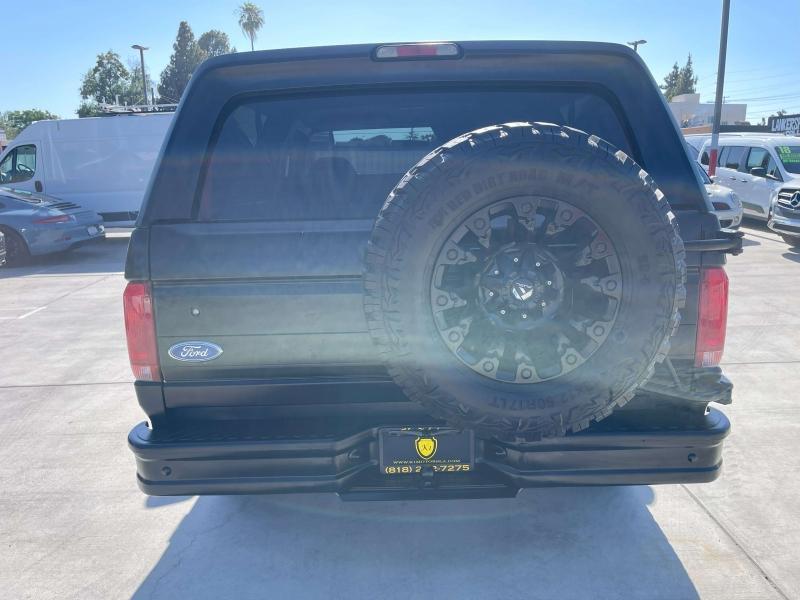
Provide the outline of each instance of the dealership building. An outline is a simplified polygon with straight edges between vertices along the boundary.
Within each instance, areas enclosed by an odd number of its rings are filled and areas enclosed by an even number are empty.
[[[712,124],[714,112],[714,102],[700,102],[700,93],[675,95],[668,104],[681,128],[706,126]],[[722,103],[721,125],[737,125],[746,123],[747,103],[738,104]]]

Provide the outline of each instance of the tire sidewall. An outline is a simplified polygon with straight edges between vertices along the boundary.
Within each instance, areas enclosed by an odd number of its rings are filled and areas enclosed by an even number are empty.
[[[424,404],[433,404],[452,421],[483,419],[495,428],[525,430],[537,427],[545,435],[563,433],[566,428],[607,410],[644,380],[664,342],[672,330],[676,288],[679,282],[672,243],[672,235],[655,203],[659,200],[636,172],[574,144],[521,144],[519,148],[510,147],[505,156],[488,148],[463,160],[452,160],[409,180],[402,195],[403,217],[396,225],[390,246],[397,251],[386,255],[383,302],[390,354],[400,359],[391,363]],[[606,232],[619,257],[622,276],[622,296],[613,330],[598,350],[582,365],[559,378],[531,384],[508,384],[480,375],[459,361],[440,338],[430,305],[430,286],[435,259],[449,235],[473,213],[501,199],[530,195],[569,202],[586,213]]]

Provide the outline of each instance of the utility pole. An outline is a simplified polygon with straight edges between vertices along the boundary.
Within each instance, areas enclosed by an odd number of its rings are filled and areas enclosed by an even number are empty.
[[[718,155],[718,146],[722,108],[726,59],[729,16],[730,0],[723,0],[718,66],[716,88],[713,123],[712,124],[712,136],[709,151],[709,176],[714,176],[716,171]]]
[[[638,53],[638,45],[642,45],[647,43],[647,41],[643,39],[642,39],[631,42],[627,42],[627,46],[628,45],[632,47],[634,51]]]
[[[150,102],[148,101],[147,82],[144,59],[144,51],[150,49],[141,45],[135,44],[131,48],[139,50],[140,54],[141,68],[142,72],[143,84],[144,100],[144,104],[148,105]]]

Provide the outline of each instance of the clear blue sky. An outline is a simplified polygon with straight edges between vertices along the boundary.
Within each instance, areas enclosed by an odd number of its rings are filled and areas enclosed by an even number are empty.
[[[682,65],[691,51],[703,100],[713,100],[719,32],[721,0],[452,0],[441,2],[429,0],[309,0],[299,1],[255,0],[265,11],[266,23],[257,40],[257,49],[380,41],[412,41],[436,39],[561,39],[623,42],[644,38],[649,42],[639,50],[659,82],[676,60]],[[250,47],[238,27],[234,12],[239,0],[133,0],[125,2],[102,0],[24,0],[18,3],[2,0],[8,10],[3,10],[2,45],[4,58],[0,72],[0,111],[42,107],[64,117],[74,116],[81,77],[93,64],[97,54],[112,48],[126,60],[138,61],[138,53],[129,47],[136,42],[150,47],[145,58],[155,80],[168,61],[179,21],[188,20],[196,35],[213,28],[224,30],[240,51]],[[800,21],[800,0],[732,0],[726,92],[731,101],[748,101],[748,118],[756,121],[779,108],[800,113],[800,82],[798,76],[797,25]]]

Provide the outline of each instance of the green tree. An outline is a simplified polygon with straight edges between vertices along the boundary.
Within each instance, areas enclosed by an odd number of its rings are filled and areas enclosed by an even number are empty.
[[[680,69],[677,62],[675,62],[671,70],[664,78],[664,82],[660,87],[669,102],[676,94],[677,85],[680,78]]]
[[[675,96],[683,94],[695,93],[698,79],[694,72],[691,54],[689,54],[685,66],[680,69],[676,61],[671,70],[664,78],[664,82],[660,87],[669,102]]]
[[[237,10],[239,26],[246,37],[250,40],[252,52],[254,49],[254,43],[257,37],[258,32],[264,24],[264,14],[261,8],[250,2],[244,2]]]
[[[197,45],[204,52],[204,58],[222,55],[235,52],[235,48],[231,48],[229,39],[226,33],[218,30],[211,30],[202,34],[198,39]]]
[[[41,109],[28,109],[26,110],[7,111],[0,114],[0,128],[4,129],[8,140],[12,139],[28,125],[35,121],[51,119],[60,119],[57,115]]]
[[[94,66],[84,75],[80,89],[80,94],[83,100],[92,103],[125,103],[130,91],[130,82],[131,74],[122,62],[119,55],[109,49],[107,52],[98,55]]]
[[[689,54],[685,66],[680,71],[677,86],[676,94],[687,94],[696,93],[696,86],[698,82],[698,77],[694,74],[693,65],[691,54]]]
[[[158,86],[158,92],[161,98],[169,102],[178,102],[188,83],[192,73],[203,59],[203,52],[197,43],[190,26],[186,21],[181,21],[173,48],[173,53],[170,58],[170,62],[161,74]]]

